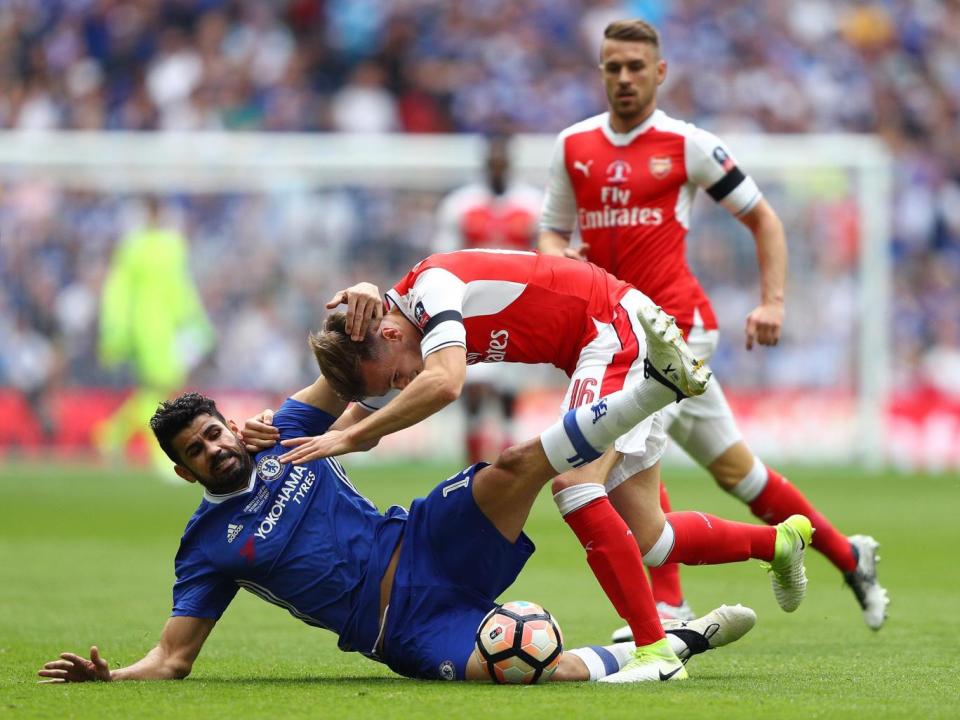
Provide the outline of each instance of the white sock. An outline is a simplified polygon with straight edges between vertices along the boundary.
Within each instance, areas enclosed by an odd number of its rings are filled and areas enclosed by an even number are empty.
[[[760,495],[766,486],[768,481],[768,471],[765,465],[755,456],[753,466],[746,476],[735,485],[729,492],[736,497],[745,503],[750,503]]]
[[[584,483],[568,487],[554,494],[553,498],[562,516],[564,517],[593,501],[606,496],[604,485],[593,483]]]
[[[676,392],[653,378],[645,378],[638,386],[633,389],[638,406],[648,414],[658,411],[677,401]]]
[[[649,416],[654,411],[649,410],[651,391],[643,383],[637,387],[613,393],[600,399],[596,403],[568,411],[564,416],[541,434],[540,440],[549,461],[558,474],[580,466],[598,458],[619,437]]]
[[[605,646],[592,646],[574,649],[566,651],[582,659],[588,669],[591,681],[595,681],[621,670],[632,657],[635,647],[633,643],[628,642]]]
[[[653,546],[643,555],[643,563],[649,567],[658,567],[664,564],[672,551],[675,543],[675,533],[669,521],[665,521],[663,529],[660,536]]]

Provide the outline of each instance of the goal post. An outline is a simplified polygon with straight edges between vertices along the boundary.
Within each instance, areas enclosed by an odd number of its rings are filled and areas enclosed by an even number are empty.
[[[776,350],[744,353],[739,346],[746,299],[756,300],[756,262],[749,233],[698,193],[690,239],[691,262],[714,300],[724,335],[714,365],[738,413],[744,411],[746,437],[764,457],[833,462],[857,461],[876,469],[888,459],[885,434],[891,360],[889,318],[891,272],[889,252],[892,169],[890,154],[878,138],[866,135],[728,135],[723,136],[743,169],[753,176],[786,223],[791,265],[784,343]],[[0,132],[0,181],[7,199],[17,187],[39,183],[58,189],[115,197],[147,192],[186,196],[239,195],[302,198],[356,190],[395,197],[416,193],[418,207],[437,203],[444,192],[480,176],[484,139],[471,135],[367,135],[337,134],[66,132]],[[513,172],[539,187],[545,183],[554,136],[520,134],[513,139]],[[790,408],[818,397],[808,413],[830,415],[834,426]],[[327,258],[326,273],[336,273],[335,262],[355,248],[352,244]],[[785,426],[773,433],[777,412],[769,400],[778,396]],[[281,222],[274,233],[262,233],[261,243],[277,243],[285,228]],[[397,276],[407,267],[381,267],[383,278]],[[312,233],[301,226],[297,242],[309,244]],[[828,440],[818,444],[817,432],[826,428]],[[349,211],[362,216],[367,211],[359,205]],[[425,240],[410,253],[429,247]],[[830,357],[821,361],[818,346]],[[342,239],[330,238],[332,248]]]

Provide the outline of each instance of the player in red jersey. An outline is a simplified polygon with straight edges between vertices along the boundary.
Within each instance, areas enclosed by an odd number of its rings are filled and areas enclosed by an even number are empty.
[[[375,331],[363,327],[380,306],[377,289],[365,284],[337,294],[330,304],[346,302],[353,312],[329,317],[324,331],[310,338],[325,381],[343,398],[357,401],[331,430],[320,436],[283,441],[292,450],[279,461],[297,463],[371,447],[381,437],[419,422],[459,397],[468,363],[551,363],[572,377],[559,430],[542,435],[543,446],[555,469],[572,479],[553,495],[564,518],[587,551],[588,561],[608,597],[630,625],[637,648],[636,664],[620,679],[658,679],[663,637],[651,591],[643,575],[641,551],[677,562],[701,564],[741,561],[754,557],[772,562],[774,592],[783,610],[794,611],[805,593],[803,550],[810,539],[810,521],[798,515],[773,528],[732,522],[699,513],[676,513],[668,524],[658,503],[659,463],[666,440],[658,410],[671,403],[702,392],[709,378],[688,350],[671,318],[640,292],[593,265],[529,252],[477,250],[434,255],[417,264],[387,295],[389,309]],[[598,467],[586,464],[601,457],[591,436],[611,417],[626,417],[599,398],[630,387],[645,419],[621,423],[614,453],[606,454]],[[623,499],[616,513],[601,483],[609,475],[623,481],[615,491]],[[669,546],[660,542],[664,527],[680,527]]]
[[[670,117],[657,108],[657,89],[666,77],[667,63],[661,56],[657,31],[641,19],[614,22],[605,29],[600,66],[610,111],[571,126],[558,135],[538,242],[542,252],[590,260],[635,286],[675,317],[695,355],[710,360],[718,340],[717,322],[709,300],[686,263],[685,242],[694,194],[700,187],[750,229],[756,243],[761,281],[761,302],[746,318],[746,347],[777,344],[783,319],[787,249],[782,224],[751,178],[741,171],[728,147],[715,136],[691,124]],[[865,620],[872,629],[880,629],[886,616],[887,594],[876,580],[876,541],[866,536],[843,537],[791,482],[762,463],[744,443],[719,383],[713,381],[703,395],[666,410],[669,435],[727,491],[748,504],[754,515],[772,524],[798,512],[810,517],[816,530],[813,543],[843,574],[862,607]],[[688,612],[675,566],[651,570],[655,595],[666,612],[682,616]],[[578,227],[583,246],[570,247],[570,235]]]
[[[489,137],[485,146],[484,179],[458,188],[444,198],[437,210],[437,226],[433,246],[433,252],[448,252],[476,248],[530,250],[536,242],[543,193],[533,186],[510,179],[509,136],[500,134]],[[466,424],[466,453],[470,464],[493,457],[510,444],[517,390],[535,381],[528,372],[502,373],[490,365],[481,363],[469,367],[462,393]],[[492,432],[487,417],[492,410],[496,416],[498,432]]]

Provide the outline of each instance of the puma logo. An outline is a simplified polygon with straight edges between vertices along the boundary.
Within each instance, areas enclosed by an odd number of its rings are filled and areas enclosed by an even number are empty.
[[[585,163],[578,161],[574,161],[573,165],[574,169],[581,171],[585,177],[589,177],[590,171],[590,166],[593,162],[593,160],[590,160]]]

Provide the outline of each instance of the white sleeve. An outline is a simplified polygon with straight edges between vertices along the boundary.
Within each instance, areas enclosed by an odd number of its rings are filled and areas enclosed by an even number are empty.
[[[387,292],[387,300],[399,309],[423,334],[421,349],[424,358],[440,349],[454,345],[466,348],[466,335],[462,314],[466,283],[445,268],[431,267],[418,276],[409,292],[402,297],[393,289]]]
[[[576,200],[572,185],[566,169],[564,156],[565,136],[561,134],[556,140],[551,160],[549,177],[541,214],[540,231],[550,230],[566,235],[570,235],[576,227]]]
[[[367,410],[373,412],[382,408],[387,405],[390,401],[400,393],[400,389],[392,389],[385,394],[385,395],[373,397],[367,397],[359,401],[357,403]]]
[[[688,178],[694,183],[705,190],[714,200],[722,205],[733,215],[739,216],[751,210],[763,196],[752,178],[741,171],[728,147],[716,136],[700,128],[696,128],[693,132],[685,137],[685,160]]]

